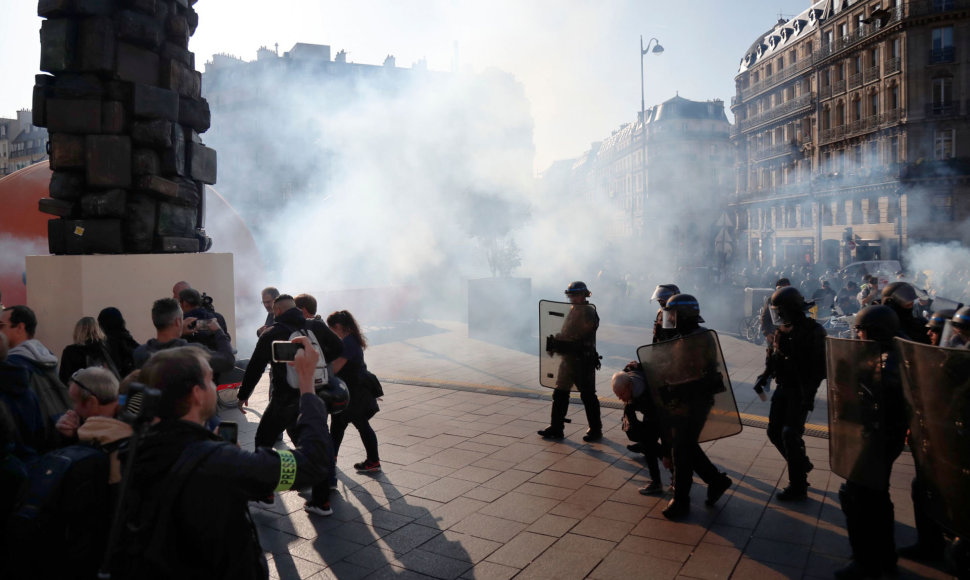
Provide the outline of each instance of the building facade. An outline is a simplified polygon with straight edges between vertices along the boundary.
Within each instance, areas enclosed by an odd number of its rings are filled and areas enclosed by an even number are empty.
[[[17,112],[17,118],[0,118],[0,177],[7,175],[43,160],[47,159],[47,149],[48,135],[46,129],[32,125],[32,115],[30,110],[24,109]]]
[[[569,162],[557,162],[543,176],[547,186],[554,184],[569,198],[606,203],[611,211],[610,225],[605,230],[608,236],[625,241],[633,239],[645,242],[645,246],[665,248],[677,246],[681,262],[701,264],[709,262],[717,230],[714,225],[727,207],[733,188],[734,149],[730,139],[730,125],[725,114],[723,100],[695,101],[676,96],[664,102],[646,109],[635,123],[624,124],[603,141],[594,143],[583,155]]]
[[[511,75],[495,70],[477,74],[431,71],[423,59],[404,69],[391,54],[379,65],[349,62],[345,50],[332,55],[330,46],[300,43],[284,53],[262,47],[253,62],[227,55],[216,55],[204,66],[203,94],[211,106],[212,127],[207,136],[221,157],[218,189],[257,229],[268,211],[273,211],[292,200],[350,194],[345,191],[331,192],[335,180],[344,180],[348,172],[364,172],[363,166],[386,168],[388,175],[405,169],[390,161],[409,151],[431,163],[438,159],[435,175],[451,171],[464,174],[449,185],[431,178],[435,186],[464,189],[464,179],[500,188],[502,179],[531,183],[533,154],[531,113],[521,84]],[[410,127],[420,120],[428,120],[417,135]],[[418,155],[419,147],[429,154]]]
[[[732,107],[736,123],[731,132],[738,154],[733,219],[741,244],[741,257],[756,265],[812,264],[835,267],[857,260],[899,258],[908,245],[923,242],[970,242],[970,199],[968,100],[968,43],[959,41],[970,33],[970,0],[821,0],[791,20],[781,20],[754,43],[741,60]]]

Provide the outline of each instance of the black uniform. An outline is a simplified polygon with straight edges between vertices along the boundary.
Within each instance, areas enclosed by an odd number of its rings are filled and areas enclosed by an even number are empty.
[[[287,341],[294,332],[306,328],[313,331],[327,361],[333,361],[341,355],[343,348],[341,340],[323,322],[316,320],[307,320],[299,308],[291,308],[277,317],[273,327],[266,331],[259,339],[246,369],[238,396],[239,400],[248,400],[267,366],[272,360],[272,341]],[[262,416],[255,437],[255,446],[272,447],[285,428],[295,442],[293,429],[299,412],[299,390],[287,384],[286,363],[271,363],[271,399]]]
[[[692,388],[678,388],[675,393],[662,393],[664,407],[664,423],[670,438],[671,456],[674,474],[674,500],[688,505],[690,501],[690,492],[695,472],[710,487],[716,487],[725,483],[730,484],[726,476],[719,471],[700,446],[698,441],[710,411],[714,404],[714,396],[723,386],[723,378],[712,379]],[[671,339],[679,338],[708,331],[694,322],[680,323]]]
[[[877,375],[881,380],[876,388],[881,392],[883,418],[879,426],[884,432],[884,437],[872,437],[884,442],[882,451],[884,459],[883,469],[879,474],[881,481],[877,489],[848,480],[840,489],[839,496],[842,509],[846,517],[846,525],[855,563],[865,572],[875,576],[896,571],[896,558],[894,532],[894,508],[889,491],[892,465],[902,452],[908,427],[907,412],[899,371],[899,362],[894,349],[888,344],[884,345],[880,371]]]
[[[639,394],[637,386],[633,388],[633,397],[630,403],[625,404],[623,410],[623,428],[629,439],[640,445],[640,452],[644,454],[651,479],[655,482],[660,482],[660,473],[658,459],[665,455],[661,441],[661,427],[659,413],[649,391],[645,388],[642,370],[624,369],[631,374],[635,385],[639,384]],[[643,415],[642,421],[637,415],[637,411]]]
[[[807,487],[807,473],[811,466],[806,454],[803,437],[807,415],[814,407],[815,394],[826,374],[825,341],[826,331],[810,317],[796,317],[790,332],[776,332],[775,344],[769,353],[765,372],[776,379],[777,387],[772,397],[767,432],[769,439],[787,461],[790,483],[795,491],[804,491]]]
[[[562,353],[562,362],[557,374],[557,380],[552,399],[551,426],[554,431],[562,432],[568,408],[570,390],[575,384],[584,406],[590,433],[601,433],[602,427],[599,402],[595,392],[595,373],[599,365],[595,343],[599,320],[596,309],[588,303],[574,304],[566,316],[561,330],[552,343],[556,352]]]

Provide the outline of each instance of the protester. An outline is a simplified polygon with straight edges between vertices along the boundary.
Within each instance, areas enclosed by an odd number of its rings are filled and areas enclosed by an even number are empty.
[[[73,343],[64,348],[60,361],[59,379],[66,385],[72,374],[81,369],[93,366],[104,367],[113,373],[117,380],[119,374],[108,351],[104,336],[96,320],[92,317],[82,317],[75,326],[73,337]]]
[[[135,340],[127,329],[125,320],[120,311],[114,307],[106,307],[99,313],[98,322],[105,336],[106,346],[120,378],[126,376],[135,369],[133,354],[139,343]]]
[[[141,378],[148,386],[159,390],[158,423],[150,428],[133,459],[132,494],[122,552],[115,567],[117,577],[144,578],[221,578],[240,580],[268,578],[268,567],[247,503],[279,491],[306,487],[327,479],[333,458],[332,444],[326,425],[327,406],[314,392],[313,378],[318,357],[306,336],[294,339],[304,347],[297,353],[293,364],[299,378],[299,418],[295,429],[299,446],[292,450],[276,450],[261,446],[251,453],[223,440],[203,426],[216,412],[216,389],[204,351],[196,348],[175,348],[157,353],[142,367]]]

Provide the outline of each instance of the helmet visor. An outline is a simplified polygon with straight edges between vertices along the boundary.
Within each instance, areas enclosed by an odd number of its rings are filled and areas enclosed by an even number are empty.
[[[664,310],[662,316],[662,327],[665,329],[676,329],[676,311],[672,310]]]
[[[774,306],[770,306],[769,311],[771,319],[772,324],[777,327],[786,324],[786,321],[784,320],[779,312],[778,308]]]
[[[664,301],[668,298],[673,294],[669,289],[658,286],[655,290],[653,294],[650,299],[652,301]]]

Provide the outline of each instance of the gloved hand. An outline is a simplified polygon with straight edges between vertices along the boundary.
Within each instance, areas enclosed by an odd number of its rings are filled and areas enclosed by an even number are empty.
[[[769,387],[771,377],[766,373],[759,376],[754,386],[754,390],[757,394],[761,401],[767,401],[766,387]]]
[[[551,354],[555,354],[558,350],[560,340],[555,339],[554,335],[549,335],[546,340],[546,344],[545,349],[547,353]]]

